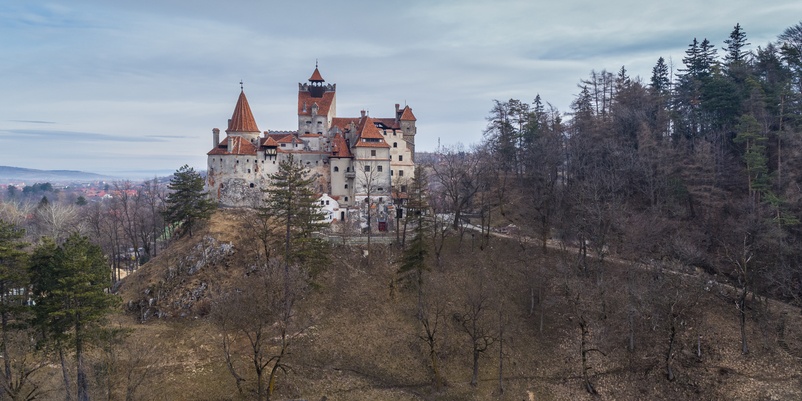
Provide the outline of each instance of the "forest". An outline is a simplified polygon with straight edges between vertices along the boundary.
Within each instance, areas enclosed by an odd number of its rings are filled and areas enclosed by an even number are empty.
[[[322,226],[304,168],[289,163],[281,167],[259,208],[216,210],[204,195],[202,175],[186,165],[178,169],[166,187],[156,179],[142,183],[119,181],[109,186],[110,199],[96,200],[63,196],[46,183],[5,192],[0,212],[0,400],[277,399],[637,399],[786,399],[800,397],[802,278],[802,153],[802,23],[785,29],[774,42],[752,48],[745,30],[737,23],[719,48],[708,39],[691,39],[679,69],[659,57],[648,80],[630,76],[624,66],[615,72],[593,71],[578,83],[578,94],[568,110],[562,112],[535,93],[533,100],[494,100],[481,144],[447,146],[418,154],[415,177],[394,177],[395,188],[407,187],[403,220],[392,246],[370,242],[371,235],[381,235],[374,226],[359,234]],[[326,231],[368,236],[367,245],[347,246],[324,242]]]

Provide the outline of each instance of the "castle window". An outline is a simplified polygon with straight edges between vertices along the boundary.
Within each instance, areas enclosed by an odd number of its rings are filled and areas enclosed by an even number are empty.
[[[325,205],[325,204],[324,200],[321,200],[320,203],[321,205]]]
[[[404,172],[403,170],[399,170],[399,177],[403,177],[404,176]]]
[[[250,188],[254,188],[255,186],[255,184],[254,183],[250,183]]]
[[[348,189],[348,184],[345,184],[344,187],[346,189]]]
[[[377,188],[378,191],[382,191],[384,190],[383,187],[381,187]],[[381,201],[381,198],[378,199]]]
[[[326,205],[329,205],[330,203],[329,199],[328,201],[327,199],[325,202]]]
[[[392,170],[390,170],[391,176],[395,175],[394,174],[394,171]]]
[[[393,142],[393,147],[396,148],[397,148],[397,142]]]
[[[365,165],[364,167],[364,171],[366,172],[370,172],[370,165]]]
[[[371,150],[370,153],[371,156],[376,156],[376,150]]]
[[[336,165],[334,168],[334,172],[338,172],[339,170],[339,169]]]
[[[403,155],[399,155],[398,157],[398,161],[403,161]]]
[[[247,169],[247,173],[251,173],[251,169]]]
[[[281,146],[282,147],[286,147],[286,144],[282,143]]]
[[[344,198],[345,202],[348,202],[349,198],[347,196]]]
[[[378,172],[382,172],[383,170],[383,166],[379,165],[378,167],[377,165],[377,170]]]
[[[407,190],[406,185],[401,185],[401,192],[406,192]]]

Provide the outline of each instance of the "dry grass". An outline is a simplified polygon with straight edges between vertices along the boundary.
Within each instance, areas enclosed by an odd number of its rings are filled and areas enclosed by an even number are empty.
[[[432,385],[425,345],[419,338],[422,330],[415,316],[417,298],[415,290],[389,284],[395,278],[394,249],[375,248],[371,255],[371,266],[352,248],[335,248],[333,262],[316,280],[319,285],[298,304],[298,313],[313,324],[293,347],[288,361],[293,371],[278,378],[276,399],[339,400],[585,400],[597,398],[586,393],[581,384],[578,318],[582,314],[591,322],[591,344],[605,352],[590,355],[591,378],[602,399],[619,400],[655,399],[762,400],[802,399],[800,359],[802,326],[799,311],[771,301],[764,318],[748,322],[751,354],[741,356],[736,309],[725,298],[727,289],[704,291],[705,277],[666,274],[608,263],[602,287],[594,277],[584,278],[572,267],[574,255],[541,255],[536,246],[522,245],[511,239],[494,239],[484,252],[454,239],[446,245],[444,264],[427,273],[425,287],[430,298],[441,298],[449,313],[443,325],[440,361],[447,387],[436,392]],[[142,399],[197,400],[239,400],[234,383],[222,362],[217,329],[203,317],[216,290],[247,271],[257,258],[258,241],[247,233],[232,211],[218,211],[209,226],[192,239],[184,238],[128,279],[120,292],[126,301],[143,301],[145,289],[161,288],[163,293],[156,305],[171,317],[139,324],[136,314],[119,317],[119,322],[133,329],[132,340],[158,344],[160,356],[153,369],[159,372],[159,383],[142,392]],[[491,330],[497,330],[499,309],[504,319],[504,394],[498,394],[498,349],[496,344],[481,358],[479,386],[470,387],[471,357],[467,337],[450,318],[461,309],[468,294],[485,290],[493,307],[485,322]],[[654,306],[668,287],[693,294],[692,305],[683,312],[673,364],[678,379],[668,382],[663,367],[667,338],[664,315]],[[233,244],[235,252],[222,262],[205,267],[193,275],[166,279],[165,272],[207,235]],[[640,294],[636,351],[630,354],[626,349],[627,280],[634,282]],[[543,285],[544,331],[539,333],[540,306],[530,315],[530,288]],[[175,302],[204,281],[208,289],[203,298],[182,309]],[[783,347],[779,347],[778,323],[781,317],[785,320]],[[696,336],[702,335],[702,359],[695,358]],[[600,299],[605,299],[606,310],[600,309]]]

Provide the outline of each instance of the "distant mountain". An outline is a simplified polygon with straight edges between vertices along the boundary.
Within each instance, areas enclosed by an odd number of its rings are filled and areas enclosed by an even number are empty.
[[[88,182],[120,179],[118,177],[106,176],[98,174],[71,170],[40,170],[23,168],[6,166],[0,166],[0,183],[4,183],[21,181],[30,182]]]

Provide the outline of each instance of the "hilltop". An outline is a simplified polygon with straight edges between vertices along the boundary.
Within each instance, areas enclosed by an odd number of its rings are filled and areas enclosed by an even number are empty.
[[[442,263],[424,274],[424,314],[417,307],[417,292],[408,284],[396,281],[396,249],[375,246],[369,262],[357,248],[339,247],[332,249],[332,261],[296,305],[296,314],[306,322],[305,331],[292,343],[287,361],[292,370],[278,376],[274,399],[343,400],[558,400],[595,399],[584,389],[582,369],[583,349],[587,376],[601,399],[650,399],[773,400],[802,398],[802,369],[797,362],[802,354],[802,322],[798,310],[772,300],[755,298],[753,305],[761,312],[746,324],[752,352],[741,356],[737,315],[731,303],[735,291],[702,272],[678,266],[606,261],[603,276],[585,275],[575,267],[576,255],[567,251],[542,254],[539,248],[513,238],[492,238],[484,245],[469,233],[461,240],[456,232],[443,246]],[[137,335],[158,344],[161,362],[149,368],[160,374],[159,397],[193,400],[238,400],[235,382],[223,363],[220,331],[211,318],[216,307],[215,298],[234,282],[248,275],[258,258],[258,241],[253,237],[247,214],[239,210],[220,210],[201,233],[180,239],[124,281],[119,291],[129,312],[127,322]],[[484,299],[484,312],[475,320],[494,339],[479,360],[478,387],[469,386],[472,361],[470,339],[460,323],[479,299]],[[434,385],[425,333],[418,317],[438,317],[437,358],[445,386],[438,390]],[[503,356],[503,394],[498,389],[500,351]],[[668,354],[674,379],[669,382],[665,365]]]

